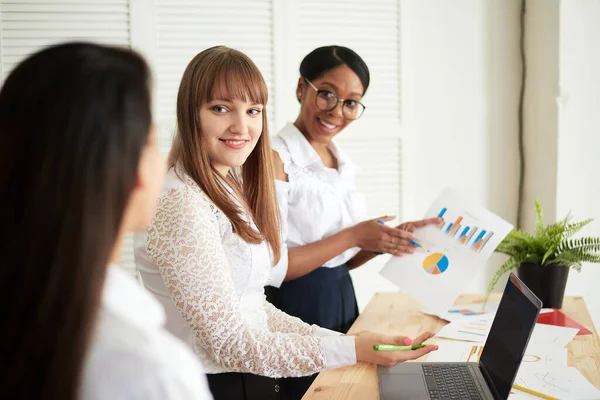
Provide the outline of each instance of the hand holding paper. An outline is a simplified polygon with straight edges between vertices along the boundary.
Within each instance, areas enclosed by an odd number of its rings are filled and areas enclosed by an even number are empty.
[[[512,230],[512,225],[484,209],[463,200],[452,190],[446,189],[432,204],[422,221],[414,232],[416,241],[422,246],[415,248],[413,254],[406,254],[402,257],[392,257],[381,271],[382,275],[394,283],[403,291],[415,298],[433,312],[445,312],[453,303],[456,298],[487,260],[501,241]],[[439,221],[434,225],[424,223],[433,219]]]

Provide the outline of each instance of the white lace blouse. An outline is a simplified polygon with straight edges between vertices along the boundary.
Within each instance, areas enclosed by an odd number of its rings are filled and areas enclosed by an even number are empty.
[[[272,147],[279,155],[284,166],[284,170],[288,176],[288,182],[276,181],[277,195],[282,218],[282,228],[285,246],[289,248],[306,245],[324,239],[364,220],[365,214],[365,200],[363,195],[356,190],[355,179],[357,167],[333,140],[330,147],[338,162],[338,169],[326,168],[317,153],[304,136],[292,123],[288,123],[272,140]],[[287,248],[283,248],[281,260],[271,272],[268,285],[280,287],[288,271]],[[351,248],[326,262],[322,267],[336,267],[345,263],[359,252],[360,248]]]
[[[156,214],[149,228],[135,237],[135,258],[145,286],[161,301],[167,312],[167,329],[193,347],[208,373],[233,372],[245,372],[272,377],[286,377],[310,375],[321,370],[356,364],[354,337],[309,325],[280,311],[266,301],[264,289],[272,267],[270,252],[266,243],[256,245],[248,244],[233,232],[231,223],[200,189],[190,177],[180,172],[181,178],[172,170],[167,176]]]

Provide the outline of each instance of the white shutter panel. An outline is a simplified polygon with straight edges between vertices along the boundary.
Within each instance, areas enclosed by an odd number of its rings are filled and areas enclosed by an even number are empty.
[[[342,45],[353,49],[366,61],[371,73],[371,82],[363,102],[366,107],[365,114],[337,137],[338,142],[362,171],[356,180],[360,191],[366,195],[369,217],[376,217],[386,214],[400,216],[401,200],[401,172],[400,167],[401,147],[400,124],[400,45],[399,0],[372,0],[368,2],[361,0],[298,0],[296,4],[296,18],[295,41],[297,49],[295,66],[299,66],[302,58],[315,48],[326,45]]]
[[[273,0],[224,0],[218,1],[196,0],[157,0],[156,26],[157,36],[155,72],[157,77],[157,92],[158,118],[161,146],[166,153],[170,147],[175,125],[175,113],[177,92],[183,72],[191,59],[202,50],[217,45],[224,45],[243,51],[255,62],[262,73],[269,88],[270,94],[268,113],[270,122],[274,117],[272,88],[273,84]]]
[[[9,1],[1,0],[0,5],[0,48],[2,75],[2,80],[22,59],[43,47],[66,41],[83,40],[116,45],[129,46],[129,0],[17,0]]]
[[[13,68],[27,56],[44,47],[68,41],[89,41],[103,44],[130,47],[129,0],[16,0],[10,1],[0,0],[0,53],[2,73],[0,77],[3,81]],[[123,247],[121,265],[131,273],[135,274],[132,242],[131,237],[127,237]]]

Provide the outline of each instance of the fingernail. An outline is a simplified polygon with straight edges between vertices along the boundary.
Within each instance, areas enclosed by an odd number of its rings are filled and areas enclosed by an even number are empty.
[[[439,347],[437,346],[435,346],[433,350],[434,351],[438,350]]]
[[[412,339],[411,339],[407,337],[405,337],[404,340],[403,339],[405,345],[411,345],[413,343]]]

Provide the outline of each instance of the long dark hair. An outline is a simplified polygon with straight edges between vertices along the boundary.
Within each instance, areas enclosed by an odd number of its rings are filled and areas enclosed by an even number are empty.
[[[363,59],[355,52],[351,49],[343,46],[330,45],[317,48],[307,55],[302,61],[300,67],[300,75],[305,78],[311,81],[318,78],[330,70],[342,65],[348,66],[360,79],[364,89],[363,96],[366,92],[370,83],[370,73],[367,65]]]
[[[14,399],[53,399],[68,400],[77,398],[86,352],[94,325],[107,265],[118,235],[124,211],[136,181],[138,164],[151,125],[150,76],[146,62],[133,51],[83,43],[70,43],[47,48],[27,58],[10,73],[0,92],[0,297],[0,397]]]

